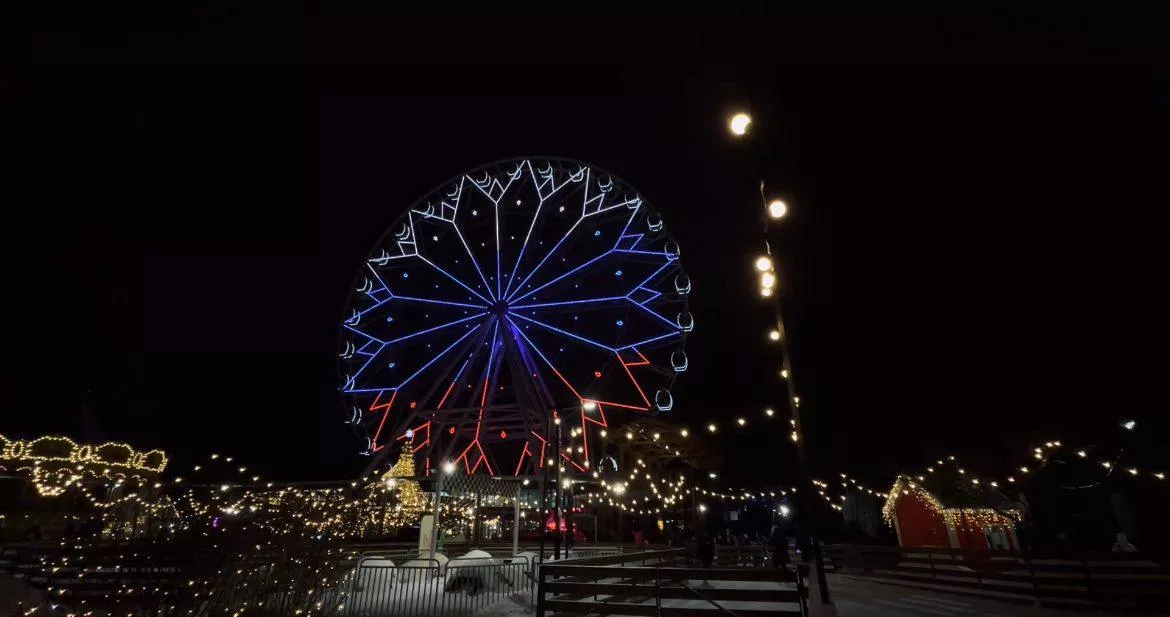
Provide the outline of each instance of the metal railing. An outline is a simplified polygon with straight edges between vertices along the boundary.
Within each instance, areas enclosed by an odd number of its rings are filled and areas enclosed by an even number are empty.
[[[447,616],[472,615],[477,610],[500,603],[510,602],[529,609],[533,603],[534,580],[532,576],[532,563],[525,557],[457,558],[446,561],[428,558],[415,558],[399,565],[377,555],[362,558],[355,568],[342,604],[336,614],[348,617],[413,616]]]

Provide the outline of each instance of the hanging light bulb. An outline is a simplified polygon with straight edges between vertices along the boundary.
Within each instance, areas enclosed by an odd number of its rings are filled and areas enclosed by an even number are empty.
[[[763,273],[770,272],[773,268],[773,264],[771,259],[767,256],[761,255],[755,261],[755,267],[758,272]]]
[[[760,281],[761,289],[773,289],[776,284],[776,275],[772,272],[763,272],[760,276]]]
[[[774,341],[778,341],[781,337],[779,330],[771,330],[768,334],[769,340]]]
[[[728,124],[730,132],[735,136],[739,137],[746,134],[752,121],[750,116],[746,113],[742,112],[738,112],[731,117]]]
[[[788,208],[786,203],[780,199],[774,199],[769,202],[767,207],[769,216],[773,219],[778,219],[782,218],[787,214]]]

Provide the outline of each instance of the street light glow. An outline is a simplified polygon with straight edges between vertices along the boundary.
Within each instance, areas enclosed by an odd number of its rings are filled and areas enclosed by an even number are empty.
[[[733,115],[729,122],[729,128],[733,135],[738,136],[742,136],[746,134],[752,121],[751,118],[747,113],[740,112]]]
[[[778,341],[781,337],[781,336],[778,330],[773,330],[769,332],[768,337],[771,341]]]
[[[585,401],[583,404],[583,409],[587,411],[592,411],[597,409],[597,403],[594,401]]]
[[[771,259],[766,256],[761,256],[756,259],[755,263],[755,267],[757,271],[762,272],[767,272],[773,268],[773,264]]]
[[[769,216],[773,219],[778,219],[782,218],[787,214],[788,208],[786,203],[780,199],[772,199],[767,206]]]
[[[771,290],[776,284],[776,277],[774,273],[770,272],[763,272],[760,276],[760,282],[761,288]]]

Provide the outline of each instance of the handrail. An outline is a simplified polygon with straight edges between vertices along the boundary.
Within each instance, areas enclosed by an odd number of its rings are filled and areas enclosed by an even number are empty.
[[[725,608],[709,598],[700,593],[695,589],[684,583],[680,585],[689,591],[690,591],[703,600],[714,606],[722,612],[733,617],[738,617],[738,615],[729,609]]]

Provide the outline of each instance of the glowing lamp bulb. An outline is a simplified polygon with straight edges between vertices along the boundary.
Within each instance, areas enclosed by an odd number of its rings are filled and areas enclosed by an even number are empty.
[[[709,432],[713,433],[717,431],[717,427],[716,425],[712,423],[713,424],[709,424],[707,428],[708,428]]]
[[[752,121],[750,116],[746,113],[740,112],[733,115],[729,121],[729,129],[734,136],[742,136],[746,134]]]
[[[1121,425],[1127,430],[1134,430],[1136,426],[1136,421],[1132,420],[1127,420]]]
[[[772,199],[767,206],[769,216],[773,219],[778,219],[782,218],[787,214],[788,208],[785,202],[780,199]]]
[[[758,272],[765,273],[773,269],[773,264],[771,259],[766,256],[759,256],[755,262],[755,267]]]
[[[597,403],[593,401],[585,401],[583,404],[583,408],[587,411],[592,411],[597,409]]]
[[[771,272],[763,272],[760,277],[760,281],[761,289],[768,289],[770,290],[774,288],[776,284],[776,276]]]
[[[741,426],[745,426],[746,424],[746,419],[741,417],[737,419],[737,423]]]
[[[760,293],[761,297],[768,298],[774,295],[774,289],[770,287],[760,287]]]
[[[780,340],[781,336],[779,330],[773,330],[768,333],[768,338],[772,341],[776,341]]]
[[[443,468],[444,472],[449,475],[454,473],[456,467],[453,462],[447,461],[449,462],[444,463]]]

